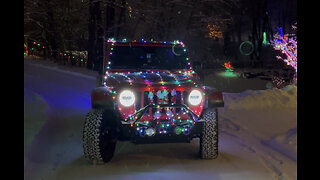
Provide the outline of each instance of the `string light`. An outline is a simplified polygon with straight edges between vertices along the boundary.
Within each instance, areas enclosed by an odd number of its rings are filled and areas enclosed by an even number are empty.
[[[286,64],[287,65],[293,67],[295,71],[295,78],[297,78],[297,43],[296,36],[294,35],[289,35],[291,36],[285,35],[283,34],[282,29],[280,26],[279,30],[279,34],[278,32],[274,37],[274,39],[271,43],[274,49],[279,51],[287,57],[284,58],[280,56],[276,56],[276,58],[285,62]],[[296,30],[296,26],[292,26],[293,29]]]
[[[164,71],[144,70],[143,72],[139,71],[135,72],[127,72],[111,70],[112,68],[112,61],[109,60],[106,64],[106,68],[107,70],[104,77],[104,85],[110,93],[116,94],[115,88],[108,79],[111,78],[118,81],[122,79],[131,85],[135,81],[139,81],[139,77],[146,86],[144,91],[148,92],[147,99],[149,105],[158,105],[154,107],[157,110],[153,111],[146,111],[151,113],[147,113],[139,117],[139,121],[136,122],[138,115],[135,115],[135,109],[134,108],[131,114],[122,108],[119,109],[124,118],[130,122],[132,127],[142,136],[146,135],[149,136],[154,135],[156,132],[160,134],[166,134],[170,132],[176,133],[177,135],[184,134],[188,134],[196,121],[202,110],[192,110],[198,114],[191,116],[196,119],[190,119],[190,111],[182,107],[179,112],[174,112],[177,110],[172,107],[161,108],[160,104],[169,104],[173,105],[177,103],[177,91],[183,92],[184,87],[180,88],[181,85],[186,84],[193,85],[193,89],[198,87],[197,82],[193,80],[193,75],[195,72],[193,71],[189,57],[186,57],[186,66],[185,70],[171,71],[166,70]],[[183,52],[188,52],[183,42],[175,39],[173,42],[168,42],[154,41],[154,39],[147,41],[142,38],[139,43],[154,43],[170,45],[170,44],[175,45],[180,44],[183,48]],[[115,46],[119,43],[129,43],[126,38],[116,42],[115,38],[111,38],[106,41],[111,44],[108,54],[110,59],[114,54]],[[151,90],[154,89],[149,87],[153,85],[160,85],[158,90]],[[153,76],[158,80],[151,80],[148,78]],[[171,85],[179,86],[176,88],[172,88]],[[158,121],[164,119],[168,120],[165,122]],[[156,125],[155,129],[150,128],[154,125]],[[156,95],[157,101],[153,102]],[[138,42],[136,41],[132,41],[131,43]],[[202,105],[198,107],[202,109]]]

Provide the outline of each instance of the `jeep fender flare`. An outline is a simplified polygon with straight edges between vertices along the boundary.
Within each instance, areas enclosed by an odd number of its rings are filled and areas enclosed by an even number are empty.
[[[111,93],[109,89],[110,88],[104,87],[97,87],[93,89],[91,93],[91,100],[92,108],[96,108],[111,109],[115,109],[115,104],[116,94]]]
[[[221,91],[219,91],[215,88],[209,86],[205,86],[205,91],[206,97],[205,108],[203,109],[210,108],[224,107],[223,95]]]

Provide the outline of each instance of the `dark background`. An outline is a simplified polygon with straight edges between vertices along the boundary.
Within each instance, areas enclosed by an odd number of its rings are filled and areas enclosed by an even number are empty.
[[[54,60],[59,60],[59,53],[63,52],[67,58],[72,59],[73,55],[68,51],[86,51],[84,66],[90,69],[98,70],[104,54],[104,43],[108,38],[134,40],[140,40],[171,41],[178,40],[182,41],[187,45],[192,60],[201,63],[203,67],[210,68],[220,67],[225,62],[230,60],[235,67],[253,67],[272,66],[277,61],[275,57],[279,53],[274,51],[272,46],[263,45],[263,32],[266,33],[268,41],[272,40],[279,27],[283,27],[283,34],[293,33],[291,26],[297,22],[297,0],[24,0],[24,41],[29,49],[35,41],[45,47],[38,54]],[[249,55],[243,55],[239,50],[239,45],[246,40],[252,42],[255,50]]]

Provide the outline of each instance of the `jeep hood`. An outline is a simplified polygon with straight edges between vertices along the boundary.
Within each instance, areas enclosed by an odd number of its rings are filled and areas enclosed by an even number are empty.
[[[105,86],[112,87],[117,89],[123,87],[141,87],[152,86],[150,87],[157,86],[174,86],[193,87],[196,85],[194,84],[199,84],[198,80],[192,75],[188,75],[186,72],[180,73],[169,71],[146,70],[144,70],[146,71],[132,72],[126,71],[120,72],[107,72],[104,80]]]

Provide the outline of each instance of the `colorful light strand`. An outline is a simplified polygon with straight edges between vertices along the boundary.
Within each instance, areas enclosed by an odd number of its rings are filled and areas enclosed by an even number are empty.
[[[287,57],[284,58],[278,55],[276,58],[281,60],[285,62],[286,64],[287,65],[293,67],[295,71],[295,79],[297,76],[297,40],[295,35],[283,35],[282,28],[279,28],[280,34],[278,33],[274,36],[274,40],[271,43],[274,49],[279,51]],[[291,28],[295,29],[296,27],[294,26]]]

